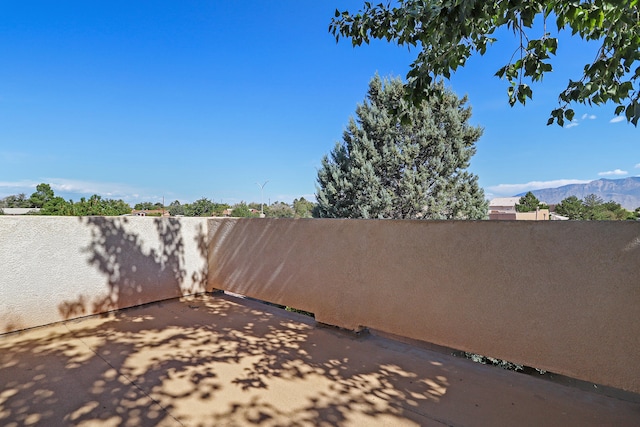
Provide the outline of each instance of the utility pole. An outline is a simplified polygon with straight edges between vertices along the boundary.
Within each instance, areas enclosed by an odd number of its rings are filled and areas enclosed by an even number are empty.
[[[264,196],[264,191],[263,193],[264,187],[269,181],[265,181],[262,185],[258,183],[256,183],[261,189],[261,209],[260,218],[264,218],[265,217],[264,212],[264,202],[263,204]]]

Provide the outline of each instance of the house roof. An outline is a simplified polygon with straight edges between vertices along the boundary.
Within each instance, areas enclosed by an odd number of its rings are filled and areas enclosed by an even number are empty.
[[[514,206],[519,203],[520,197],[505,197],[503,198],[496,198],[492,199],[489,203],[489,206]]]
[[[4,213],[6,215],[25,215],[32,211],[35,212],[39,212],[41,208],[0,208]]]

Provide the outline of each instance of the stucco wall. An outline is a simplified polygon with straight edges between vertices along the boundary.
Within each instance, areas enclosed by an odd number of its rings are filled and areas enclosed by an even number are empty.
[[[581,379],[640,393],[640,222],[567,222],[487,221],[469,222],[431,221],[212,219],[209,224],[209,286],[313,312],[319,321],[347,328],[368,327],[449,347],[504,359]]]
[[[538,221],[543,220],[550,220],[549,209],[540,209],[536,211],[524,212],[517,212],[515,220],[527,220],[531,221],[536,220]]]
[[[640,393],[640,222],[545,222],[487,221],[469,222],[239,219],[56,217],[0,217],[0,333],[216,288],[314,312],[319,321],[347,328],[369,327],[403,336],[499,358]]]
[[[66,319],[204,291],[206,287],[207,262],[206,255],[206,219],[190,218],[177,219],[130,217],[43,217],[39,216],[13,217],[0,216],[0,333],[42,325]]]

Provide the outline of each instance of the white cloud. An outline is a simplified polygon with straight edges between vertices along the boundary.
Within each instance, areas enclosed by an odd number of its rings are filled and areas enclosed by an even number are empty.
[[[0,198],[16,194],[25,193],[28,197],[34,192],[37,185],[41,183],[48,183],[56,194],[66,198],[70,197],[76,201],[81,197],[97,194],[105,198],[118,199],[122,199],[128,202],[145,200],[146,201],[162,200],[156,196],[140,196],[141,191],[125,184],[117,183],[84,181],[61,178],[43,178],[38,180],[26,180],[10,182],[6,181],[0,181]]]
[[[635,168],[640,168],[640,163],[639,163],[635,165]]]
[[[617,116],[613,118],[608,122],[613,123],[618,123],[626,120],[627,119],[623,116]]]
[[[2,189],[17,188],[35,188],[37,184],[35,181],[25,180],[21,180],[23,181],[16,181],[12,182],[8,181],[0,181],[0,188]]]
[[[8,181],[0,181],[0,198],[6,197],[10,195],[14,195],[22,193],[26,194],[28,196],[35,191],[35,187],[37,186],[38,182],[26,180],[16,181],[12,182]]]
[[[592,182],[589,180],[567,179],[558,179],[560,180],[540,181],[533,181],[521,184],[500,184],[496,186],[490,186],[486,188],[498,197],[507,196],[513,196],[513,195],[539,189],[560,187],[565,185],[574,184],[582,184]]]
[[[97,194],[104,197],[113,198],[132,197],[139,191],[125,184],[104,182],[99,182],[76,180],[61,178],[46,178],[42,181],[49,183],[54,191],[78,194]]]
[[[580,118],[580,120],[574,118],[571,122],[564,126],[566,129],[578,126],[580,121],[589,120],[594,120],[598,117],[597,116],[593,114],[584,113]]]
[[[626,175],[629,173],[626,171],[624,171],[620,169],[616,169],[611,171],[599,172],[598,175],[601,176],[615,176]]]

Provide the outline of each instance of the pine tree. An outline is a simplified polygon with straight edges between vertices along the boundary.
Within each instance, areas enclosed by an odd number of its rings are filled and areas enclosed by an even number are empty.
[[[530,191],[523,196],[518,200],[520,201],[516,205],[516,212],[530,212],[534,211],[534,212],[538,209],[549,209],[548,205],[547,205],[539,201],[539,199]]]
[[[466,99],[460,99],[441,84],[433,88],[440,95],[416,105],[405,103],[402,79],[383,80],[376,75],[370,83],[366,100],[356,108],[357,119],[352,118],[344,133],[342,142],[338,142],[329,155],[324,157],[318,175],[316,216],[341,218],[450,219],[481,219],[486,217],[487,207],[483,191],[478,185],[477,177],[466,170],[475,151],[475,144],[482,134],[482,129],[468,124],[472,109],[465,106]]]

